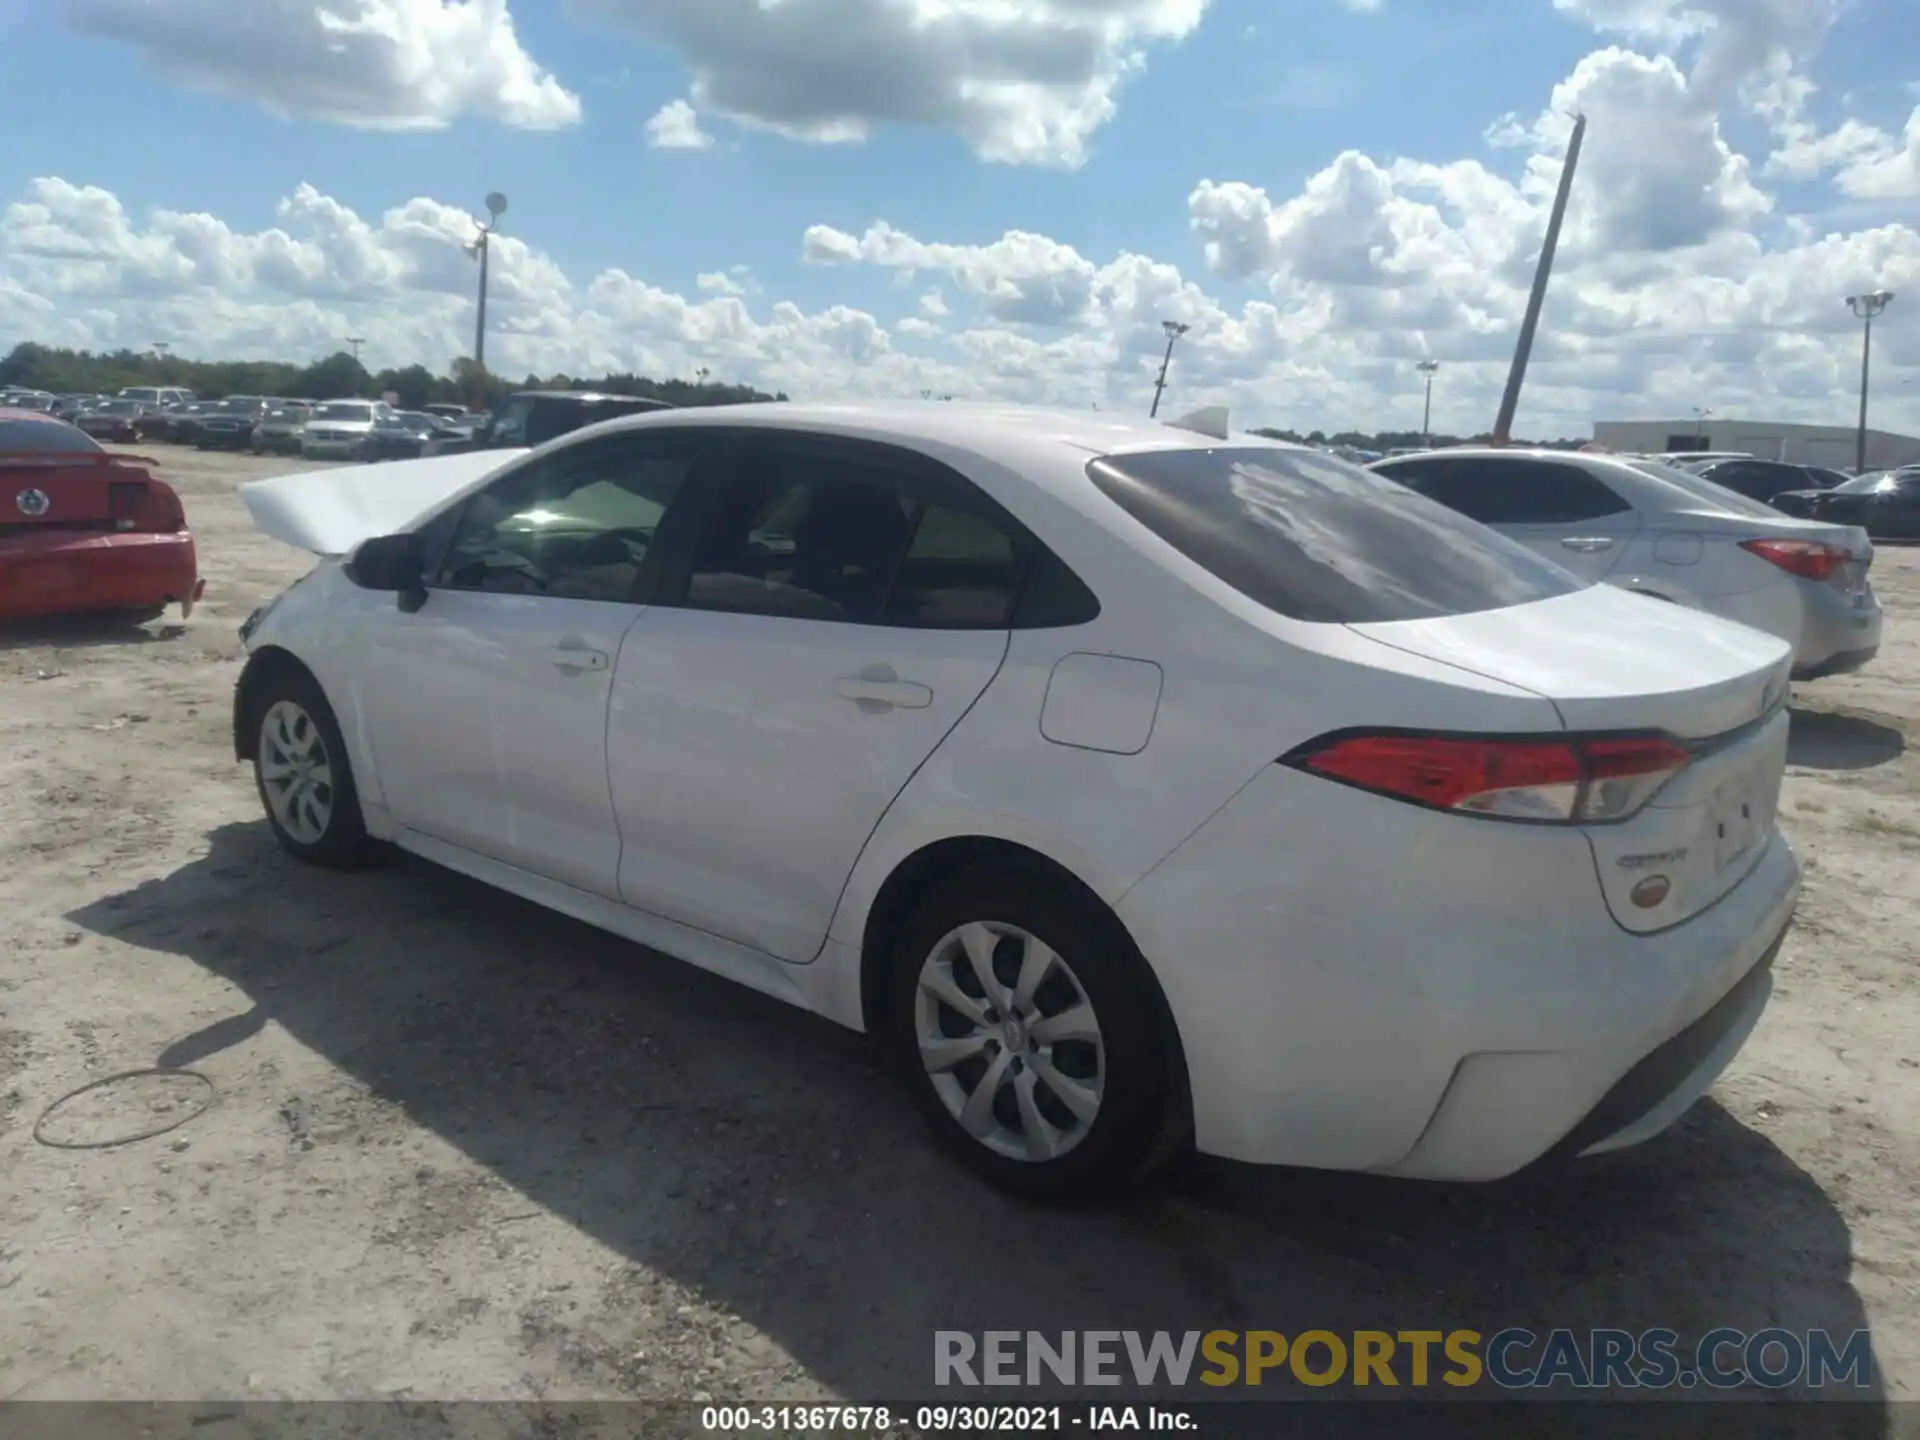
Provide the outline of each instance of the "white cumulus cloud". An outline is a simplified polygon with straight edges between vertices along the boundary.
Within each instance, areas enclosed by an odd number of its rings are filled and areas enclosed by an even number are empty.
[[[1198,28],[1209,0],[859,0],[576,0],[575,9],[599,22],[676,49],[691,72],[693,105],[745,125],[824,144],[859,142],[885,124],[916,125],[955,131],[978,156],[994,161],[1075,166],[1084,161],[1095,133],[1114,115],[1123,83],[1146,63],[1155,47],[1180,42]]]
[[[129,46],[159,75],[176,83],[258,103],[277,113],[308,116],[365,128],[411,130],[440,128],[467,113],[528,129],[554,129],[581,119],[581,101],[522,49],[505,0],[329,0],[244,0],[60,0],[65,21],[80,34]]]

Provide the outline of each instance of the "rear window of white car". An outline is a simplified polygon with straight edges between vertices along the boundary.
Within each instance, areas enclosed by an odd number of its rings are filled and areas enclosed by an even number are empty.
[[[1430,618],[1507,608],[1578,591],[1587,583],[1513,541],[1387,478],[1323,453],[1252,447],[1155,451],[1104,457],[1089,464],[1088,475],[1103,494],[1176,550],[1249,598],[1288,618],[1320,623],[1367,623]]]
[[[1626,462],[1635,470],[1673,490],[1681,491],[1687,499],[1695,502],[1704,501],[1727,513],[1761,519],[1777,519],[1780,512],[1758,500],[1750,498],[1694,472],[1656,461],[1634,460]]]

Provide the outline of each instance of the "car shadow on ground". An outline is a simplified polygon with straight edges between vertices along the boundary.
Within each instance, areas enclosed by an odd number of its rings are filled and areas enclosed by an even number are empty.
[[[69,614],[32,620],[0,621],[0,651],[45,647],[74,649],[143,644],[175,639],[186,633],[186,626],[175,619],[139,614]]]
[[[1898,759],[1905,750],[1906,742],[1902,730],[1860,714],[1809,708],[1797,705],[1791,707],[1787,762],[1791,765],[1830,770],[1856,770],[1876,767]]]
[[[1770,1141],[1708,1102],[1668,1137],[1600,1167],[1488,1187],[1447,1187],[1186,1161],[1144,1193],[1093,1212],[1040,1209],[989,1190],[933,1148],[910,1104],[857,1036],[676,962],[414,859],[347,876],[308,869],[283,856],[262,824],[229,824],[211,833],[205,857],[72,913],[73,922],[126,944],[184,956],[236,985],[248,1000],[197,1034],[174,1037],[157,1059],[216,1066],[270,1022],[490,1170],[501,1182],[638,1265],[666,1275],[769,1335],[818,1381],[851,1398],[930,1394],[935,1330],[1301,1330],[1671,1327],[1692,1338],[1714,1327],[1865,1330],[1863,1307],[1849,1284],[1849,1229],[1817,1184]],[[615,1274],[577,1316],[569,1359],[587,1393],[632,1393],[633,1289]],[[316,1134],[353,1085],[301,1098]],[[1880,1416],[1877,1362],[1873,1387],[1846,1393]],[[1302,1392],[1270,1384],[1254,1397]]]

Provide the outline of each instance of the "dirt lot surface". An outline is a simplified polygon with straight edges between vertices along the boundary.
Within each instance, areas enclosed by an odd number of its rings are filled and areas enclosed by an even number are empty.
[[[1189,1163],[1127,1208],[1095,1215],[1036,1212],[983,1189],[938,1155],[856,1038],[682,965],[413,860],[353,877],[304,870],[275,849],[229,738],[240,620],[311,562],[250,530],[235,485],[288,464],[157,448],[199,534],[208,594],[195,615],[130,630],[75,624],[0,635],[0,1398],[901,1398],[930,1390],[934,1329],[1477,1327],[1871,1328],[1884,1399],[1920,1395],[1920,551],[1882,550],[1874,571],[1889,614],[1887,650],[1865,674],[1798,687],[1783,821],[1808,865],[1805,898],[1763,1026],[1719,1088],[1667,1138],[1560,1180],[1460,1189]],[[152,1065],[193,1067],[211,1082],[214,1105],[165,1135],[113,1149],[50,1149],[32,1131],[53,1099],[95,1076]],[[57,1139],[101,1138],[181,1118],[206,1096],[174,1083],[103,1091],[52,1119]]]

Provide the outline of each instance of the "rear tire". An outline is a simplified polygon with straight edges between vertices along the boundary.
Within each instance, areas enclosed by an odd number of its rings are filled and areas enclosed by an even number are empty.
[[[970,869],[935,886],[917,904],[891,955],[883,1042],[936,1136],[956,1157],[997,1186],[1035,1199],[1071,1203],[1111,1199],[1143,1179],[1185,1141],[1187,1128],[1183,1064],[1151,970],[1116,919],[1093,901],[1025,867],[996,863]]]
[[[317,682],[303,670],[287,666],[262,677],[251,703],[255,748],[256,787],[275,837],[285,850],[307,863],[335,869],[359,868],[374,857],[377,846],[365,829],[348,753],[335,716]]]

